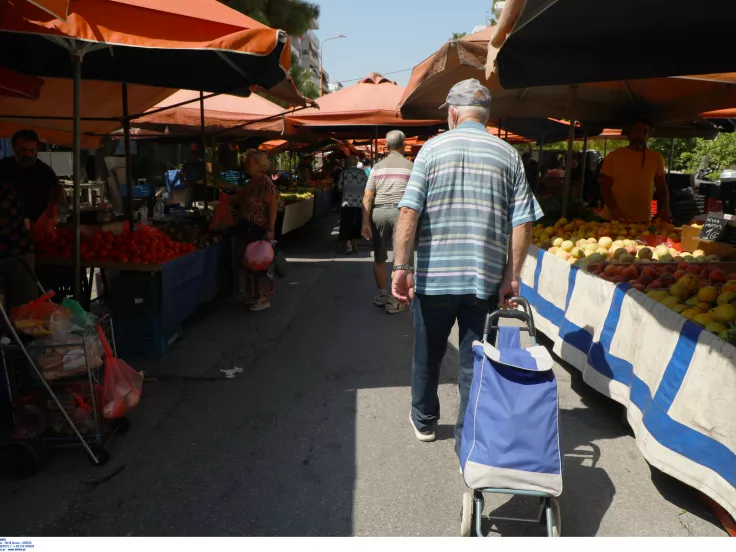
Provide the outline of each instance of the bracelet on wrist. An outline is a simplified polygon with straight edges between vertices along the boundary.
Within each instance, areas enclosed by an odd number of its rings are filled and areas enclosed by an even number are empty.
[[[413,269],[411,265],[407,264],[403,264],[401,265],[394,265],[392,268],[392,272],[403,271],[409,271],[409,272],[413,271]]]

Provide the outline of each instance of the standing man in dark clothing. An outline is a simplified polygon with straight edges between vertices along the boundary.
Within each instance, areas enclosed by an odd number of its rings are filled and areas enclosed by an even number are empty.
[[[59,202],[62,196],[62,190],[57,176],[51,167],[45,163],[37,159],[39,139],[35,131],[31,130],[20,130],[13,135],[11,140],[14,152],[13,156],[0,160],[0,182],[9,183],[16,191],[24,207],[24,218],[30,219],[34,223],[50,204]]]

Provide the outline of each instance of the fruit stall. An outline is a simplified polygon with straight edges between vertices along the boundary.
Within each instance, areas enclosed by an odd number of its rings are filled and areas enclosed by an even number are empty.
[[[169,223],[160,228],[139,225],[132,231],[120,229],[118,233],[106,230],[88,230],[82,233],[81,248],[83,267],[85,302],[89,304],[94,286],[104,308],[109,309],[113,316],[117,348],[121,357],[146,356],[153,359],[162,356],[173,342],[179,338],[181,324],[194,315],[199,305],[209,302],[232,282],[230,242],[222,234],[199,231],[190,223]],[[41,271],[57,269],[69,271],[72,266],[73,235],[69,229],[60,229],[53,239],[38,244],[37,264]]]
[[[585,382],[599,392],[623,405],[643,457],[652,465],[709,496],[736,517],[736,425],[733,406],[736,389],[736,269],[729,249],[723,256],[682,249],[681,231],[666,223],[645,225],[559,220],[554,226],[535,226],[533,244],[523,269],[521,292],[532,304],[538,329],[552,340],[555,354],[580,371]]]
[[[281,223],[279,235],[284,235],[304,226],[312,219],[315,207],[315,194],[306,188],[288,188],[285,190],[280,190],[279,206]]]

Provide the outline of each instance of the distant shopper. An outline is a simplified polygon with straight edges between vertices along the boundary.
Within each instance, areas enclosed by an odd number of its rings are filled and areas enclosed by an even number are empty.
[[[606,156],[601,169],[601,193],[605,207],[602,215],[604,219],[627,221],[637,223],[648,223],[651,219],[651,202],[654,196],[655,188],[659,204],[659,219],[670,222],[672,217],[670,207],[668,186],[665,177],[664,159],[659,152],[647,149],[647,142],[651,128],[650,122],[640,119],[632,125],[628,132],[629,146],[617,149]]]
[[[370,176],[372,169],[373,162],[369,159],[365,159],[363,163],[363,169],[367,176]]]
[[[34,130],[21,130],[14,133],[11,139],[14,155],[0,160],[0,182],[10,183],[16,191],[24,207],[24,217],[34,223],[50,204],[62,202],[64,195],[57,176],[50,166],[38,159],[39,138]]]
[[[182,164],[181,175],[184,181],[186,193],[185,196],[185,207],[191,210],[195,196],[195,188],[197,188],[197,183],[200,182],[202,187],[205,180],[205,172],[204,161],[200,158],[198,150],[192,148],[189,153],[188,160]]]
[[[346,167],[341,174],[338,187],[342,195],[340,218],[339,239],[344,245],[346,254],[357,253],[361,236],[361,228],[363,213],[363,208],[362,204],[364,191],[367,183],[368,177],[365,172],[357,167],[358,159],[354,154],[347,158]]]
[[[374,258],[374,274],[378,292],[374,300],[374,304],[385,309],[387,313],[393,314],[405,311],[407,307],[388,294],[387,283],[387,270],[388,250],[394,250],[394,237],[399,215],[398,205],[403,197],[414,164],[404,157],[406,137],[403,132],[395,130],[388,133],[386,137],[387,146],[390,152],[386,159],[376,164],[369,177],[363,201],[363,213],[362,236],[373,242]]]
[[[411,300],[414,323],[414,351],[412,371],[412,405],[410,421],[417,440],[427,442],[436,440],[435,427],[440,417],[438,390],[440,369],[451,330],[458,322],[460,343],[458,384],[461,401],[455,431],[455,449],[458,454],[473,374],[474,359],[472,344],[482,338],[486,313],[519,294],[520,274],[531,238],[532,224],[542,213],[527,182],[521,157],[513,147],[488,132],[487,128],[491,99],[490,91],[474,78],[454,85],[447,98],[449,131],[427,142],[418,155],[403,199],[397,231],[392,290],[394,296],[405,304]],[[420,218],[422,223],[417,253],[416,279],[411,266],[412,245]]]
[[[254,149],[249,149],[242,156],[243,169],[250,178],[244,186],[239,188],[231,203],[236,209],[237,221],[243,230],[236,246],[240,263],[238,276],[239,290],[249,304],[252,311],[260,311],[270,307],[270,300],[275,291],[274,281],[269,278],[266,271],[254,272],[246,265],[243,253],[249,242],[263,240],[274,241],[276,220],[278,212],[278,192],[272,180],[265,174],[270,164],[266,154]]]

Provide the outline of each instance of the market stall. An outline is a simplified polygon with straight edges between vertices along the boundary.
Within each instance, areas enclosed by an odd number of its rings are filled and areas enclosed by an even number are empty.
[[[733,419],[733,397],[736,392],[736,293],[736,262],[722,261],[734,254],[729,246],[723,256],[706,256],[704,251],[683,251],[679,231],[665,225],[647,229],[646,225],[624,226],[561,220],[552,226],[536,226],[534,241],[523,268],[521,292],[533,306],[537,328],[554,342],[554,353],[581,372],[585,383],[626,407],[628,421],[635,433],[640,451],[652,465],[706,494],[736,516],[736,426]]]

